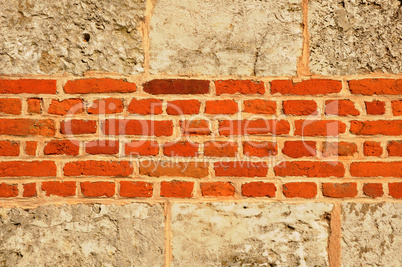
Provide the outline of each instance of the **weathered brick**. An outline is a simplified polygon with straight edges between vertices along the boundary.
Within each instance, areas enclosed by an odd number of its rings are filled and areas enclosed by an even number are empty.
[[[364,150],[364,155],[367,156],[372,156],[379,157],[382,155],[383,151],[383,149],[381,145],[381,142],[367,141],[365,141],[363,146]]]
[[[325,113],[328,115],[332,115],[347,116],[349,115],[356,116],[360,115],[360,113],[356,108],[354,103],[350,100],[327,100],[325,103],[326,107],[325,108]]]
[[[17,115],[21,114],[22,106],[21,101],[20,99],[8,98],[4,98],[0,99],[0,113],[10,114]]]
[[[73,142],[69,140],[53,140],[49,142],[45,146],[44,150],[44,154],[47,155],[62,155],[77,156],[79,153],[79,145],[78,141]]]
[[[166,110],[167,114],[172,115],[179,115],[194,114],[198,114],[200,111],[201,102],[197,100],[176,100],[174,101],[169,101],[167,104],[167,108]]]
[[[168,181],[164,181],[162,182],[161,183],[161,190],[160,195],[163,197],[187,198],[191,198],[193,194],[192,195],[194,184],[194,182],[176,181],[172,181],[166,182]]]
[[[341,142],[323,142],[322,148],[322,152],[324,157],[339,156],[353,156],[356,152],[357,154],[357,146],[355,143]]]
[[[103,132],[107,135],[124,135],[157,136],[171,136],[173,133],[173,122],[168,120],[161,121],[141,120],[125,120],[107,119],[103,124]]]
[[[387,147],[388,154],[389,156],[393,156],[402,157],[402,141],[389,141]]]
[[[20,152],[20,146],[19,142],[9,141],[0,141],[0,156],[19,156]]]
[[[57,168],[55,163],[52,161],[9,161],[7,162],[0,162],[0,177],[41,177],[56,176],[56,172]]]
[[[38,98],[31,98],[27,100],[28,108],[28,113],[33,114],[40,114],[42,110],[42,99]]]
[[[353,183],[323,183],[322,185],[323,195],[327,197],[338,198],[354,197],[357,196],[357,184],[352,182]]]
[[[202,196],[218,196],[223,197],[234,196],[235,190],[234,186],[229,182],[206,182],[200,184]]]
[[[269,198],[275,197],[276,191],[276,187],[274,183],[256,182],[250,182],[242,185],[242,195],[248,197],[271,197]]]
[[[295,135],[302,136],[338,136],[346,131],[346,124],[342,122],[333,120],[295,120]]]
[[[377,121],[351,121],[350,132],[357,135],[382,135],[395,136],[402,135],[402,120],[393,120],[389,121],[383,120],[379,120]]]
[[[223,176],[244,177],[266,177],[268,172],[268,165],[264,162],[240,161],[226,162],[218,162],[214,163],[214,168],[216,176]]]
[[[136,87],[135,83],[127,82],[126,80],[122,80],[106,78],[102,78],[100,79],[81,79],[69,81],[65,84],[64,89],[65,93],[74,94],[85,94],[106,93],[128,93],[136,91]]]
[[[159,146],[158,142],[154,141],[137,140],[139,141],[134,141],[125,144],[125,153],[126,155],[135,156],[154,156],[158,155],[159,150]]]
[[[153,193],[153,184],[151,183],[145,182],[139,181],[141,182],[127,181],[121,181],[120,184],[120,196],[123,197],[133,198],[137,197],[141,197],[145,198],[152,197]]]
[[[367,114],[370,115],[381,115],[385,114],[385,103],[382,101],[375,101],[367,102],[367,101],[365,102],[366,110]]]
[[[313,182],[291,182],[293,183],[289,183],[283,184],[283,193],[286,198],[297,198],[295,197],[304,198],[312,198],[316,197],[317,193],[317,184]]]
[[[241,120],[243,121],[235,120],[227,120],[219,121],[219,134],[226,136],[236,135],[259,134],[270,134],[277,135],[288,134],[290,130],[290,125],[288,121],[282,120],[272,120],[259,119],[255,120]]]
[[[19,94],[23,93],[34,94],[56,94],[56,80],[44,80],[26,79],[10,80],[0,79],[0,94]]]
[[[345,169],[343,164],[339,162],[323,162],[301,161],[295,161],[293,162],[283,162],[278,165],[274,167],[275,175],[280,176],[297,176],[318,177],[343,177],[345,173]]]
[[[244,94],[264,94],[265,90],[264,83],[259,81],[243,80],[218,80],[220,81],[215,81],[216,93],[217,95],[226,94],[237,94],[235,93]]]
[[[47,119],[40,120],[32,119],[20,118],[22,119],[0,119],[0,135],[4,135],[25,136],[32,135],[53,136],[55,133],[55,125],[53,120]]]
[[[121,113],[123,110],[123,102],[121,99],[111,98],[105,98],[107,99],[102,99],[94,100],[91,106],[88,107],[88,113],[91,114],[110,114]]]
[[[231,100],[210,100],[206,102],[205,114],[234,114],[238,112],[238,105],[235,101]]]
[[[82,161],[70,162],[66,163],[63,169],[65,176],[103,176],[122,177],[126,177],[131,175],[133,171],[133,167],[130,161],[99,161],[89,160],[87,161]]]
[[[314,141],[285,141],[283,151],[282,149],[283,154],[284,154],[292,158],[311,157],[316,156],[316,142]]]
[[[309,115],[316,114],[317,112],[317,103],[313,100],[286,100],[288,101],[283,101],[283,112],[284,114],[297,115]]]
[[[38,143],[37,141],[26,141],[25,148],[25,153],[30,156],[36,156],[36,154]]]
[[[187,121],[181,121],[180,124],[182,131],[183,135],[208,135],[211,133],[209,121],[205,120],[189,120]]]
[[[235,157],[238,150],[238,146],[237,143],[232,142],[228,142],[222,141],[223,142],[215,141],[211,141],[209,142],[205,142],[204,145],[204,155],[208,157]]]
[[[114,196],[115,192],[115,184],[112,182],[92,182],[86,181],[88,182],[82,182],[80,183],[81,191],[82,194],[87,197],[100,197],[104,196],[106,197],[110,197]]]
[[[60,132],[63,134],[69,134],[67,135],[76,134],[92,134],[96,133],[97,129],[97,121],[93,120],[69,120],[67,121],[61,121],[60,124]]]
[[[105,154],[109,155],[118,154],[119,152],[119,143],[118,141],[106,140],[98,140],[94,141],[88,142],[85,145],[85,150],[87,154],[97,155],[98,154]]]
[[[350,172],[352,176],[357,177],[402,177],[402,161],[396,162],[352,162],[350,166]]]
[[[389,191],[389,195],[396,199],[402,199],[402,182],[395,182],[393,183],[389,183],[388,185]]]
[[[42,182],[41,189],[41,190],[46,192],[46,196],[57,195],[55,196],[65,197],[74,196],[76,193],[76,182],[72,181],[45,181],[47,182]]]
[[[3,198],[15,197],[18,196],[18,188],[16,184],[7,184],[3,182],[3,183],[0,184],[0,197]]]
[[[252,100],[245,100],[244,103],[244,107],[243,112],[255,114],[272,114],[272,115],[276,114],[276,108],[277,106],[275,101],[264,100],[260,99],[256,99]]]
[[[208,168],[209,164],[205,162],[184,162],[162,161],[150,161],[146,160],[139,163],[139,171],[141,175],[157,177],[169,176],[170,177],[188,177],[201,178],[206,177],[210,174]]]
[[[384,193],[383,191],[383,187],[381,183],[365,183],[363,187],[363,191],[365,195],[373,198],[382,197]]]
[[[391,102],[392,110],[394,116],[401,116],[402,114],[402,100],[396,100]]]
[[[144,92],[155,95],[164,94],[205,94],[209,93],[209,81],[203,80],[186,80],[153,80],[146,83],[143,86]]]
[[[26,183],[28,184],[23,184],[23,197],[35,197],[37,194],[36,187],[36,183]]]
[[[145,115],[156,114],[162,114],[162,100],[151,98],[147,99],[132,99],[127,109],[129,113]]]
[[[60,100],[62,101],[56,100],[52,100],[47,113],[52,114],[58,115],[77,114],[82,113],[84,110],[83,104],[83,100],[81,99],[68,99],[64,100]]]
[[[283,95],[323,95],[335,93],[339,93],[342,89],[342,85],[341,81],[322,79],[312,79],[297,83],[293,83],[293,81],[289,80],[275,80],[271,82],[271,94],[279,93]]]
[[[173,157],[177,156],[188,157],[194,157],[198,156],[198,144],[189,142],[178,141],[180,142],[166,143],[163,146],[163,151],[164,155]]]
[[[402,91],[402,79],[363,79],[361,80],[352,80],[348,82],[350,90],[352,94],[373,95],[399,95]]]
[[[277,143],[271,142],[264,142],[250,141],[246,141],[244,142],[243,143],[243,153],[245,156],[254,157],[265,157],[274,156],[278,154],[278,148]]]

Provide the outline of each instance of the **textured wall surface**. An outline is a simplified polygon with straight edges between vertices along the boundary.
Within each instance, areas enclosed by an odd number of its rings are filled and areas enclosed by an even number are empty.
[[[173,257],[172,266],[328,266],[328,255],[326,251],[330,214],[333,205],[322,203],[312,203],[301,205],[255,203],[251,204],[243,203],[201,203],[199,204],[175,204],[172,208],[172,253]]]
[[[89,70],[115,72],[127,74],[136,74],[143,71],[142,64],[144,60],[141,35],[137,29],[145,15],[145,0],[127,0],[117,1],[111,0],[93,1],[63,0],[58,1],[46,0],[35,1],[29,0],[1,0],[0,5],[0,57],[1,73],[9,74],[20,73],[61,73],[66,72],[80,75]]]
[[[0,0],[0,266],[230,266],[234,267],[255,266],[401,266],[402,142],[402,0],[149,0]]]
[[[83,205],[85,204],[55,206],[51,205],[38,207],[34,209],[6,208],[0,209],[0,265],[5,266],[137,266],[162,266],[164,261],[164,223],[163,208],[159,205],[152,205],[132,203],[124,206],[110,205]]]

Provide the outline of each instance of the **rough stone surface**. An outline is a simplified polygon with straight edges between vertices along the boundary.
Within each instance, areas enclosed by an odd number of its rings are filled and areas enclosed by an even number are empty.
[[[309,0],[309,6],[310,64],[311,71],[318,74],[329,75],[363,74],[373,72],[402,73],[402,2],[398,0]]]
[[[151,73],[167,72],[173,74],[248,75],[295,75],[297,62],[301,54],[302,46],[302,19],[301,0],[219,0],[157,0],[151,23],[150,42],[151,46],[150,57]]]
[[[142,47],[142,37],[137,29],[145,15],[145,0],[87,0],[83,1],[77,0],[1,0],[0,5],[0,62],[1,68],[0,73],[12,74],[35,73],[61,73],[66,72],[77,74],[92,70],[130,74],[135,74],[143,71],[142,66],[144,58]]]
[[[0,209],[0,266],[163,266],[164,260],[164,221],[163,208],[159,205],[150,206],[146,204],[131,204],[123,206],[109,205],[86,205],[41,206],[35,209],[7,208]]]
[[[342,266],[401,266],[402,260],[401,248],[402,246],[402,203],[374,203],[370,204],[364,203],[343,203],[342,208]]]
[[[327,203],[291,204],[273,203],[269,204],[265,203],[201,203],[197,204],[173,204],[172,209],[172,229],[173,233],[172,242],[172,266],[321,266],[328,266],[327,246],[329,230],[329,218],[332,205]]]

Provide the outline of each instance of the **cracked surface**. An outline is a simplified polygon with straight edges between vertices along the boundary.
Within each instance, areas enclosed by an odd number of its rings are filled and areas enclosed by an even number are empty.
[[[83,1],[75,0],[9,0],[0,2],[0,73],[9,74],[42,73],[50,74],[67,72],[80,75],[87,71],[95,71],[116,72],[124,74],[136,74],[143,72],[142,65],[144,58],[142,47],[142,38],[137,29],[145,15],[145,0],[122,0],[118,1],[110,0],[87,0]]]
[[[0,208],[0,266],[163,266],[164,260],[164,222],[163,207],[156,205],[138,204],[134,203],[123,206],[111,205],[85,205],[41,206],[35,209],[5,208]]]
[[[333,205],[326,203],[291,204],[273,203],[216,203],[176,204],[172,205],[172,251],[173,257],[171,266],[328,266],[327,246],[329,230],[330,213]]]
[[[224,0],[220,1],[210,0],[184,0],[180,1],[168,0],[158,0],[156,4],[151,21],[150,42],[150,73],[191,74],[218,75],[255,75],[259,76],[278,75],[295,75],[297,62],[302,50],[302,19],[301,0],[282,0],[278,1],[264,0]]]
[[[402,203],[379,203],[375,204],[351,203],[343,203],[342,208],[342,266],[399,266],[402,261],[402,255],[400,250],[402,246]]]
[[[402,2],[398,0],[325,0],[313,1],[309,0],[310,62],[310,68],[313,73],[325,75],[339,75],[362,74],[373,72],[402,73]]]

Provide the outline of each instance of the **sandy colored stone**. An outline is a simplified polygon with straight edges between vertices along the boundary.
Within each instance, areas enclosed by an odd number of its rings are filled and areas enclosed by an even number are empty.
[[[152,206],[145,204],[134,203],[123,206],[109,205],[85,205],[41,206],[35,209],[7,208],[0,208],[0,266],[6,266],[154,266],[163,266],[164,260],[164,222],[163,207],[156,205]]]
[[[401,248],[402,246],[402,203],[344,203],[342,206],[342,266],[401,266],[402,260]]]
[[[309,9],[310,57],[310,68],[313,73],[327,75],[363,74],[373,72],[402,73],[402,2],[398,0],[342,0],[338,1],[332,0],[309,0]]]
[[[151,47],[150,56],[151,73],[189,74],[222,75],[255,75],[259,76],[276,75],[295,75],[297,62],[302,50],[302,19],[301,0],[219,0],[157,0],[151,21],[150,43]]]
[[[330,213],[333,205],[326,203],[292,204],[274,203],[215,203],[177,204],[172,205],[172,229],[173,233],[172,242],[172,266],[307,266],[328,266],[327,244],[328,240]]]
[[[127,74],[136,74],[143,71],[142,66],[144,58],[142,47],[142,37],[137,29],[145,15],[145,0],[88,0],[84,1],[76,0],[2,0],[0,4],[0,62],[1,68],[0,73],[7,74],[42,73],[60,73],[67,72],[75,74],[81,74],[87,71],[96,71],[115,72]]]

